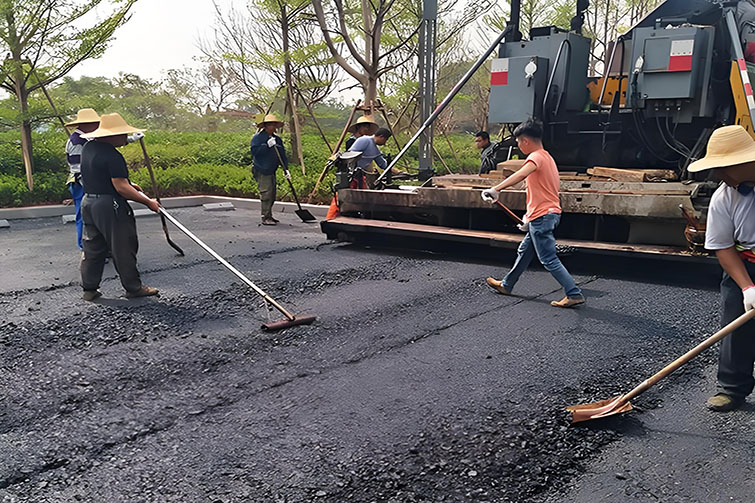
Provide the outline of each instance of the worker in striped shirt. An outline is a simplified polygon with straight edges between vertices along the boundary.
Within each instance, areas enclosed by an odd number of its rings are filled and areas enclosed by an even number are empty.
[[[82,241],[83,223],[81,211],[81,205],[84,191],[81,179],[81,172],[80,168],[81,158],[81,154],[84,144],[88,141],[80,135],[95,131],[99,127],[100,118],[96,111],[90,108],[79,110],[75,119],[64,126],[76,128],[69,138],[66,144],[66,151],[67,161],[69,168],[69,176],[66,183],[73,198],[75,209],[75,224],[77,235],[77,246],[82,250]]]

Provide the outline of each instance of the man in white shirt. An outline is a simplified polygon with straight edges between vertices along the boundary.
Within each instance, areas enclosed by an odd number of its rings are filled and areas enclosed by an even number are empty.
[[[721,325],[725,326],[745,312],[755,308],[755,230],[755,194],[753,187],[755,180],[755,142],[742,126],[725,126],[714,131],[709,141],[705,158],[691,164],[688,169],[692,172],[714,169],[715,174],[722,182],[712,197],[708,211],[705,248],[715,252],[724,272],[721,284]],[[719,357],[718,380],[720,392],[708,399],[708,408],[715,411],[731,411],[741,406],[754,387],[753,366],[755,359],[755,321],[750,321],[722,340]]]

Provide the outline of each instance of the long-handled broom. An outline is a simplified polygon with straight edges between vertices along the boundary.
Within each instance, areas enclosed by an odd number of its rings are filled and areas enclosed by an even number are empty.
[[[174,225],[247,285],[284,315],[285,319],[277,321],[265,323],[261,326],[264,330],[273,331],[284,329],[292,326],[310,324],[316,320],[316,316],[295,316],[288,311],[259,287],[191,232],[174,217],[161,207],[159,212],[163,215]]]

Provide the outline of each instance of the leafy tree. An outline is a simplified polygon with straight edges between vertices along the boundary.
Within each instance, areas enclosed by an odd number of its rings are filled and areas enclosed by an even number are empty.
[[[417,15],[417,6],[408,1],[390,0],[332,0],[326,4],[321,0],[312,0],[316,20],[322,32],[325,42],[335,61],[343,70],[357,81],[364,91],[364,102],[368,106],[376,102],[378,95],[378,82],[380,77],[410,62],[415,56],[415,51],[410,49],[416,47],[420,24]],[[346,48],[347,54],[342,54],[339,44],[341,40]],[[408,52],[400,49],[410,48]]]
[[[169,70],[164,83],[167,91],[174,97],[179,104],[187,110],[200,116],[209,113],[219,112],[232,103],[235,99],[239,90],[239,85],[229,70],[221,63],[209,63],[199,69],[187,68]]]
[[[310,8],[309,0],[251,0],[244,11],[232,7],[224,11],[216,4],[216,22],[213,38],[202,43],[201,50],[208,61],[225,65],[246,92],[247,98],[260,113],[266,111],[279,94],[284,90],[286,121],[292,132],[291,139],[293,157],[298,158],[303,166],[300,138],[299,97],[303,97],[310,104],[319,102],[326,98],[337,81],[335,67],[330,64],[330,54],[305,20]]]
[[[128,13],[136,0],[113,0],[112,12],[102,20],[84,27],[85,16],[101,4],[103,0],[0,0],[0,47],[8,54],[2,64],[0,76],[0,86],[14,95],[18,102],[18,114],[17,121],[21,127],[21,143],[28,188],[33,188],[33,168],[31,122],[29,99],[32,92],[63,77],[82,61],[100,56],[117,28],[128,20]]]

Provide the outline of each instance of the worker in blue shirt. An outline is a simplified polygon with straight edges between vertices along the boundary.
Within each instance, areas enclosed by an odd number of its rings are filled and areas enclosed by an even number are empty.
[[[260,130],[251,140],[251,151],[253,158],[253,175],[258,184],[261,203],[261,225],[276,225],[279,221],[273,217],[272,210],[276,197],[276,189],[277,185],[276,172],[282,161],[285,178],[290,178],[288,167],[288,161],[282,139],[275,134],[276,129],[280,128],[285,124],[273,114],[267,114],[262,122],[258,123]]]
[[[356,139],[349,151],[362,152],[362,156],[357,160],[357,166],[363,170],[365,175],[358,181],[359,188],[368,188],[368,181],[364,178],[373,178],[375,174],[374,162],[380,169],[385,170],[388,163],[378,147],[384,145],[393,134],[386,128],[380,128],[375,132],[374,136],[362,136]]]

